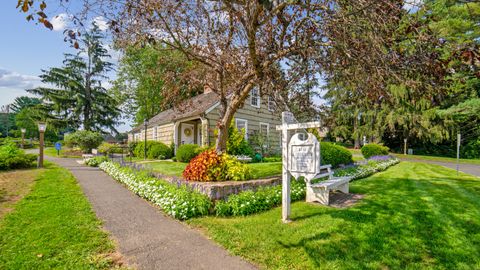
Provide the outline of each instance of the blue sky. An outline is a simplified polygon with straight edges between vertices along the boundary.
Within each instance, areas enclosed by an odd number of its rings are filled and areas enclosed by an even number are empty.
[[[54,27],[53,31],[26,21],[25,14],[18,12],[15,7],[17,1],[3,1],[0,7],[0,106],[11,103],[15,97],[26,95],[25,89],[32,88],[41,85],[40,79],[38,77],[41,73],[41,69],[46,69],[52,67],[61,66],[63,59],[63,54],[68,52],[73,53],[76,51],[70,47],[69,42],[64,42],[64,36],[63,31],[68,21],[68,17],[64,14],[58,17],[50,16],[50,19]],[[129,125],[120,125],[119,130],[124,131],[129,129]],[[50,11],[55,13],[55,9],[51,7]]]

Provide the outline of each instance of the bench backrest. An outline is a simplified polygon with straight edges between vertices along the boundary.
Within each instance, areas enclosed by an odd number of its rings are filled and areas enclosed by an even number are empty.
[[[316,176],[312,178],[312,180],[321,178],[328,177],[328,179],[332,179],[333,177],[333,171],[331,169],[331,165],[322,165],[324,166],[320,166],[320,173],[316,175]]]

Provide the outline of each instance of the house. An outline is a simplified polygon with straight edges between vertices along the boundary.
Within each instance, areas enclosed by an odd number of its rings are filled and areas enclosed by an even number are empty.
[[[181,144],[197,144],[202,146],[213,145],[216,139],[215,132],[217,121],[219,117],[220,102],[217,94],[206,88],[203,93],[188,100],[181,106],[163,111],[148,120],[147,134],[147,140],[159,141],[169,145],[173,142],[176,150]],[[246,133],[245,135],[247,140],[256,134],[260,134],[267,140],[265,140],[271,153],[281,153],[280,142],[280,134],[276,129],[276,125],[281,125],[281,113],[277,111],[274,100],[270,98],[266,99],[260,97],[259,89],[253,89],[245,102],[244,106],[238,109],[234,116],[234,123],[238,129],[245,129]],[[144,125],[139,125],[130,131],[128,135],[128,141],[141,141],[145,140],[145,129]]]

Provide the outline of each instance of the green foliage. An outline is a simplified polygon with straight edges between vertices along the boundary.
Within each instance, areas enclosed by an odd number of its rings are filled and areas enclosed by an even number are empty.
[[[38,170],[39,174],[36,178],[30,193],[16,204],[15,209],[1,221],[0,232],[0,269],[114,269],[118,267],[108,254],[115,251],[115,245],[101,225],[79,185],[77,181],[69,171],[47,162],[44,170]]]
[[[40,79],[47,86],[26,90],[40,97],[44,101],[39,108],[43,119],[48,119],[49,124],[55,128],[63,128],[68,127],[77,129],[81,127],[86,130],[99,131],[105,128],[115,131],[116,120],[120,115],[120,111],[117,107],[118,103],[107,91],[102,84],[108,72],[112,70],[113,64],[107,61],[110,57],[106,48],[102,43],[103,34],[96,24],[86,33],[82,33],[81,47],[76,54],[65,54],[65,59],[62,67],[56,67],[41,71]]]
[[[85,164],[92,167],[97,167],[103,162],[109,161],[109,158],[106,156],[95,156],[97,157],[90,158],[85,161]]]
[[[115,153],[119,153],[119,154],[123,153],[123,149],[120,146],[106,142],[102,142],[102,143],[97,149],[99,153],[108,154]]]
[[[97,148],[103,141],[103,138],[101,134],[97,132],[94,132],[85,130],[81,130],[66,135],[64,140],[66,145],[70,147],[74,147],[74,146],[78,147],[85,153],[90,153],[93,148]]]
[[[265,157],[261,160],[264,162],[280,162],[282,161],[282,157],[280,156],[272,156],[268,157]]]
[[[134,46],[128,47],[125,52],[119,63],[117,78],[111,91],[114,96],[121,101],[125,113],[134,116],[134,123],[141,124],[145,119],[149,119],[163,110],[170,108],[176,102],[170,102],[173,100],[179,101],[199,93],[199,89],[192,89],[193,85],[188,81],[181,80],[181,74],[193,68],[194,64],[187,59],[182,53],[173,49],[168,49],[161,45],[147,45],[142,47]]]
[[[259,188],[257,191],[245,191],[238,194],[230,195],[226,201],[217,201],[215,208],[215,212],[217,216],[244,216],[268,210],[281,204],[282,196],[282,188],[280,184],[276,186]],[[305,198],[305,183],[302,181],[294,181],[291,182],[291,201],[297,201]]]
[[[254,154],[253,149],[245,138],[245,130],[243,129],[239,131],[236,127],[232,122],[228,130],[227,151],[228,154],[233,155],[244,155],[252,157]]]
[[[147,141],[147,145],[146,143],[147,149],[147,157],[151,159],[168,159],[172,157],[173,153],[172,149],[168,146],[161,142],[155,141]],[[130,145],[128,146],[130,147],[134,147],[133,152],[134,156],[139,157],[144,157],[145,151],[145,143],[146,142],[142,141],[141,142],[137,142]]]
[[[200,153],[201,148],[198,145],[194,144],[185,144],[180,146],[177,150],[176,155],[176,160],[180,162],[188,162]]]
[[[240,162],[234,157],[227,154],[223,154],[222,157],[223,167],[222,169],[225,174],[223,179],[227,180],[240,181],[251,179],[251,174],[249,168],[246,164]]]
[[[477,140],[470,140],[466,146],[462,148],[461,153],[462,151],[462,156],[463,158],[474,159],[480,158],[480,137],[479,137],[475,139]]]
[[[344,147],[333,143],[327,142],[321,142],[321,164],[325,165],[329,164],[333,167],[336,167],[342,164],[349,164],[353,162],[352,155],[350,151]]]
[[[377,144],[371,143],[370,143],[363,146],[362,145],[361,152],[365,159],[367,159],[373,156],[377,156],[388,155],[389,153],[389,148],[385,146]]]
[[[25,154],[23,150],[19,149],[13,142],[7,141],[4,145],[0,146],[0,170],[6,170],[32,167],[34,165],[34,161],[36,161],[37,156],[32,154]]]
[[[150,145],[148,149],[148,158],[151,159],[168,159],[172,157],[173,153],[171,148],[165,144],[160,142],[158,142]]]

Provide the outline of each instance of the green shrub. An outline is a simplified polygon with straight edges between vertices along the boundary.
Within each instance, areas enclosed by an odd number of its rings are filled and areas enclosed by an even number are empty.
[[[194,144],[183,144],[185,145],[181,145],[177,150],[176,155],[176,160],[180,162],[190,162],[191,158],[192,159],[199,154],[200,147],[198,145]]]
[[[95,156],[97,157],[90,158],[85,161],[85,164],[92,167],[97,167],[103,162],[105,162],[109,160],[108,157],[104,156]]]
[[[89,153],[93,148],[97,148],[103,141],[103,138],[101,134],[97,132],[88,131],[84,130],[80,130],[66,135],[64,140],[66,145],[70,147],[74,147],[76,146],[80,148],[84,153]]]
[[[25,154],[23,150],[19,149],[14,143],[10,141],[6,141],[4,145],[0,146],[0,170],[6,170],[33,167],[36,160],[37,156],[33,154]]]
[[[276,186],[266,187],[260,188],[256,191],[246,191],[229,196],[228,200],[224,201],[217,201],[215,208],[215,212],[217,216],[243,216],[259,212],[268,210],[281,204],[282,196],[282,188],[281,184]],[[297,201],[305,198],[305,190],[306,184],[302,181],[291,181],[291,201]]]
[[[235,126],[234,127],[233,121],[228,130],[227,151],[228,154],[233,155],[245,155],[251,157],[253,157],[254,153],[253,149],[245,138],[245,130],[243,129],[239,131]]]
[[[338,165],[343,164],[349,164],[353,162],[352,157],[352,155],[349,150],[342,146],[327,142],[321,142],[321,164],[324,165],[330,164],[334,167],[340,166]]]
[[[251,178],[251,174],[249,168],[246,164],[240,162],[234,157],[227,154],[223,154],[222,157],[223,166],[224,166],[222,170],[226,172],[222,180],[227,180],[240,181],[247,180]]]
[[[389,153],[389,148],[385,146],[380,145],[378,144],[370,143],[365,145],[361,148],[361,152],[365,159],[367,159],[373,156],[379,156],[388,155]]]
[[[149,148],[147,144],[148,150],[148,158],[153,159],[167,159],[172,157],[173,155],[171,148],[163,143],[159,142],[155,142],[150,145],[150,147]]]
[[[147,141],[147,157],[153,159],[168,159],[172,157],[173,155],[172,149],[163,143],[162,142],[154,141]],[[145,145],[145,143],[146,142],[143,141],[135,143],[135,147],[133,151],[134,156],[139,157],[144,157]]]
[[[105,142],[103,142],[98,148],[98,152],[101,153],[105,154],[116,153],[120,154],[123,153],[123,149],[120,146],[113,144]]]
[[[273,156],[269,157],[265,157],[263,158],[263,162],[280,162],[282,161],[282,157],[280,156]]]

